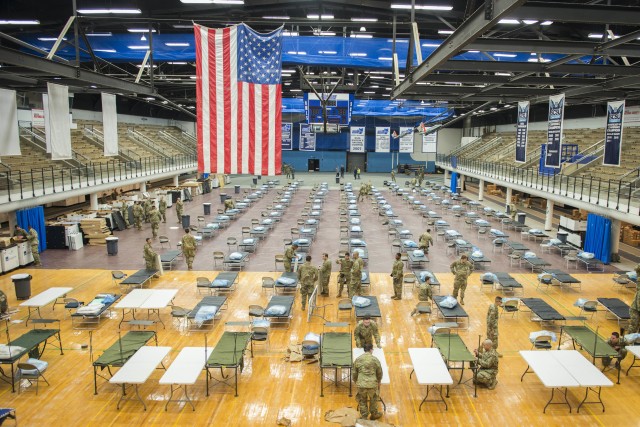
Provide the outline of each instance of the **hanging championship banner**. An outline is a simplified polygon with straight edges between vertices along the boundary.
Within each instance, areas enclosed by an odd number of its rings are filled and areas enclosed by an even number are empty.
[[[316,151],[316,136],[310,124],[300,123],[300,132],[299,151]]]
[[[361,152],[361,153],[365,152],[365,127],[350,127],[350,147],[349,151],[352,152]]]
[[[607,106],[607,119],[605,131],[605,143],[603,159],[603,165],[608,166],[620,166],[624,115],[625,115],[625,101],[610,101]]]
[[[282,150],[292,150],[293,146],[293,137],[292,133],[293,125],[292,123],[282,123],[282,130],[281,134],[282,144]]]
[[[399,130],[400,131],[399,138],[399,153],[413,153],[414,142],[413,127],[400,127]]]
[[[437,131],[432,133],[427,134],[423,134],[422,147],[422,153],[437,153]],[[426,129],[427,132],[430,129]]]
[[[516,140],[516,154],[515,161],[518,163],[522,163],[526,162],[526,158],[528,134],[528,126],[530,105],[529,101],[518,102],[517,113]]]
[[[375,152],[390,152],[390,127],[376,127],[376,131],[375,135],[376,139],[376,147]]]
[[[559,94],[561,95],[550,96],[549,101],[548,130],[545,158],[545,167],[559,168],[561,163],[563,120],[565,101],[565,94]]]

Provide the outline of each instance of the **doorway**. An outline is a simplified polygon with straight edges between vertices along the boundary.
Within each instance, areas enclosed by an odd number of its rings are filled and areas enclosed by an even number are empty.
[[[314,171],[319,172],[320,168],[320,160],[318,159],[308,159],[308,170],[309,172],[313,172]]]
[[[366,172],[365,165],[366,167],[366,153],[355,153],[347,152],[347,172],[352,174],[354,169],[359,167],[362,172]]]

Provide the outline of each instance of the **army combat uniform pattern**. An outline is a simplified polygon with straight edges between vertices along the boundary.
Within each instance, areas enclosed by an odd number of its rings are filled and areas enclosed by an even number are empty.
[[[306,261],[298,270],[297,274],[301,285],[300,289],[301,297],[301,302],[302,310],[305,310],[306,304],[309,297],[312,293],[314,288],[314,284],[318,278],[318,272],[316,268],[312,266],[310,262]]]
[[[341,297],[345,285],[347,286],[347,290],[349,293],[349,289],[351,278],[351,270],[353,263],[352,259],[347,260],[345,259],[336,261],[341,265],[340,272],[338,280],[339,287],[338,288],[338,297]]]
[[[638,333],[640,329],[640,291],[637,291],[630,307],[630,318],[629,329],[628,333]],[[636,274],[639,275],[640,273],[640,263],[635,269]]]
[[[319,277],[319,281],[321,293],[324,297],[329,295],[329,283],[332,269],[331,262],[328,258],[326,261],[324,261],[320,269]]]
[[[379,330],[377,324],[372,320],[368,326],[363,323],[361,320],[356,327],[354,331],[354,338],[356,343],[356,347],[362,348],[365,343],[373,344],[374,340],[377,346],[380,347],[380,339]]]
[[[382,370],[380,362],[376,357],[369,353],[365,353],[356,359],[352,370],[352,379],[358,388],[356,399],[358,403],[358,409],[362,418],[367,419],[371,414],[371,419],[381,418],[382,414],[379,410],[378,406],[380,398],[379,397],[378,386],[382,378]]]
[[[476,374],[476,383],[485,386],[490,389],[494,389],[497,384],[498,365],[499,361],[497,352],[493,349],[479,353],[478,362],[478,370]]]
[[[146,244],[145,243],[143,256],[145,260],[147,270],[155,270],[156,268],[156,257],[157,255],[150,244]]]
[[[294,257],[296,257],[295,251],[292,246],[289,246],[286,250],[284,254],[284,271],[287,272],[291,272],[292,270],[292,265]]]
[[[460,291],[461,303],[464,304],[464,298],[465,292],[467,285],[467,280],[474,268],[472,262],[459,260],[454,262],[450,266],[450,270],[455,276],[454,282],[453,297],[457,298],[459,293]]]
[[[186,261],[188,269],[191,270],[192,268],[193,261],[195,257],[196,251],[196,241],[194,237],[190,234],[185,234],[182,238],[181,242],[182,252]]]
[[[353,297],[355,295],[362,295],[361,285],[362,287],[362,271],[364,263],[362,258],[354,259],[351,269],[351,285],[348,289],[349,297]]]
[[[499,316],[498,307],[494,304],[490,304],[487,314],[487,338],[493,342],[493,349],[497,351],[498,345],[498,320]]]
[[[400,260],[395,260],[393,266],[391,276],[393,277],[393,281],[394,297],[398,299],[402,299],[402,286],[404,263]]]

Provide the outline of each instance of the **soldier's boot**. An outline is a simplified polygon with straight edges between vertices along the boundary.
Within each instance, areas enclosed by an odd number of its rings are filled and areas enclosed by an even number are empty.
[[[495,379],[486,387],[490,390],[491,390],[495,389],[498,383],[497,379]]]
[[[417,309],[413,309],[410,315],[411,316],[413,316],[417,314]]]
[[[461,296],[460,301],[461,305],[464,305],[464,298],[462,297]]]
[[[378,412],[374,414],[371,414],[370,419],[372,420],[376,420],[382,417],[384,415],[380,412]]]
[[[502,355],[504,354],[500,353],[497,352],[498,357],[501,358],[504,356]]]

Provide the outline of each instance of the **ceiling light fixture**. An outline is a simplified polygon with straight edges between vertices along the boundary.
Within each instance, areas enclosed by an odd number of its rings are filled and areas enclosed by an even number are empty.
[[[0,25],[40,25],[40,21],[38,20],[0,20]]]
[[[422,47],[439,47],[440,45],[441,44],[431,43],[424,43],[423,42]]]
[[[120,9],[116,8],[111,9],[109,8],[103,8],[97,9],[77,9],[77,13],[84,14],[141,14],[141,9],[127,8]]]
[[[505,53],[494,53],[493,56],[497,57],[514,58],[518,55],[515,54]]]
[[[187,42],[168,42],[164,44],[166,45],[164,46],[173,47],[188,47],[191,45]]]
[[[41,41],[55,41],[58,39],[55,37],[39,37],[38,40]],[[63,40],[67,40],[66,36]]]
[[[134,50],[146,50],[150,47],[146,45],[129,45],[128,48]]]
[[[350,37],[353,38],[358,38],[369,39],[373,38],[373,35],[369,34],[351,34]]]
[[[516,19],[502,19],[497,23],[501,24],[505,24],[516,25],[520,24],[520,21]]]
[[[453,8],[453,6],[437,5],[414,5],[415,10],[421,10],[444,11],[451,11]],[[391,4],[391,9],[411,9],[413,5],[409,4]]]
[[[376,18],[351,18],[351,21],[354,22],[376,22],[379,20]]]
[[[88,37],[105,37],[112,36],[112,33],[110,32],[96,32],[92,33],[86,33],[85,35]]]
[[[288,20],[291,18],[288,16],[264,16],[261,18],[265,19],[272,20]]]
[[[366,32],[366,27],[362,26],[360,28],[361,33],[362,32]]]
[[[118,52],[114,49],[93,49],[94,52],[111,53],[116,53]]]
[[[317,53],[321,54],[328,55],[336,55],[337,53],[337,51],[320,51]]]
[[[454,33],[454,31],[452,30],[438,30],[438,34],[443,35],[450,35]]]
[[[356,57],[365,57],[368,55],[365,53],[350,53],[349,56]]]
[[[150,32],[150,30],[147,28],[128,28],[127,31],[131,33],[146,33]],[[157,31],[154,29],[152,29],[151,32],[155,33]]]

